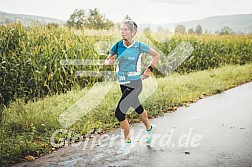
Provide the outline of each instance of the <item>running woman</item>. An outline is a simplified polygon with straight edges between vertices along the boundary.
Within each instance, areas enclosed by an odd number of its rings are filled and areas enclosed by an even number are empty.
[[[116,72],[117,76],[118,83],[119,82],[122,95],[118,103],[115,113],[116,117],[120,123],[120,127],[124,132],[124,137],[125,141],[123,145],[118,152],[120,154],[127,154],[134,145],[130,137],[130,128],[128,120],[125,117],[127,112],[130,107],[133,107],[138,114],[140,119],[145,125],[147,134],[146,143],[150,145],[152,138],[154,131],[155,133],[156,126],[150,123],[147,112],[143,107],[140,102],[138,97],[142,90],[142,80],[148,78],[155,65],[159,61],[160,55],[155,50],[147,46],[146,44],[136,41],[133,39],[136,34],[138,28],[136,23],[130,20],[124,20],[120,27],[120,33],[122,40],[113,45],[107,58],[105,61],[105,65],[113,65],[116,54],[118,61]],[[149,66],[146,69],[142,75],[141,72],[141,53],[146,53],[154,57],[152,59]]]

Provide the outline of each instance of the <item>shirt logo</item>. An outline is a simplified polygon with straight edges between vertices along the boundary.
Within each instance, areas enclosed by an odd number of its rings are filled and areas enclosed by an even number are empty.
[[[128,60],[135,60],[135,57],[128,57]]]
[[[119,81],[121,81],[125,80],[125,76],[119,76]]]

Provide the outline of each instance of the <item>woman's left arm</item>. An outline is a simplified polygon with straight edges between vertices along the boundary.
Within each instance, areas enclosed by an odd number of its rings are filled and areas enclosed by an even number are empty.
[[[152,59],[152,60],[150,64],[145,71],[142,76],[142,80],[148,78],[150,74],[151,70],[151,68],[154,68],[156,63],[157,63],[160,58],[160,54],[156,51],[154,49],[150,48],[150,50],[149,54],[154,57]]]

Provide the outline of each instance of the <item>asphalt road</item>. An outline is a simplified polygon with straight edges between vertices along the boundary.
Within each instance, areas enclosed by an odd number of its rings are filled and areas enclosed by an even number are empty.
[[[59,149],[53,153],[42,157],[32,162],[23,162],[14,166],[44,166],[48,167],[67,166],[105,166],[130,166],[145,167],[184,166],[252,166],[252,83],[248,83],[213,96],[208,97],[190,105],[190,107],[181,107],[175,112],[171,113],[167,113],[163,116],[151,120],[152,123],[157,125],[157,130],[151,147],[146,146],[144,142],[145,133],[143,124],[140,123],[132,124],[132,137],[135,143],[135,146],[128,155],[116,155],[120,145],[120,140],[121,134],[119,129],[115,130],[89,141],[76,143],[68,147]]]

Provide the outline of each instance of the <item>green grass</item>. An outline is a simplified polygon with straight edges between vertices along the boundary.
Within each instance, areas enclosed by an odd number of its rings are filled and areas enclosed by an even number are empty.
[[[83,89],[75,89],[64,94],[51,96],[35,102],[30,102],[27,104],[21,99],[11,103],[8,108],[4,108],[2,117],[0,138],[1,144],[0,156],[1,164],[4,165],[20,161],[25,155],[33,155],[38,157],[48,153],[51,149],[50,138],[55,131],[62,128],[58,120],[58,116],[68,108],[84,96],[90,90],[90,86]],[[247,82],[252,81],[252,64],[242,66],[236,65],[231,65],[216,69],[203,71],[182,75],[174,73],[164,78],[156,78],[157,90],[148,98],[143,102],[143,106],[148,112],[150,117],[155,117],[175,108],[179,106],[186,105],[191,102],[195,102],[199,99],[214,94],[219,93],[223,91]],[[117,103],[120,97],[120,93],[119,86],[115,83],[111,83],[112,88],[98,106],[79,120],[68,129],[72,128],[72,137],[76,134],[80,134],[84,135],[91,131],[108,131],[114,128],[118,128],[119,124],[114,115],[114,111]],[[143,99],[143,95],[148,92],[148,86],[153,85],[152,80],[148,79],[144,81],[144,87],[140,99]],[[127,116],[131,122],[139,121],[137,115],[133,112]],[[67,137],[67,133],[62,133],[56,136],[56,140]],[[101,91],[107,87],[101,84],[97,87],[97,91]]]

